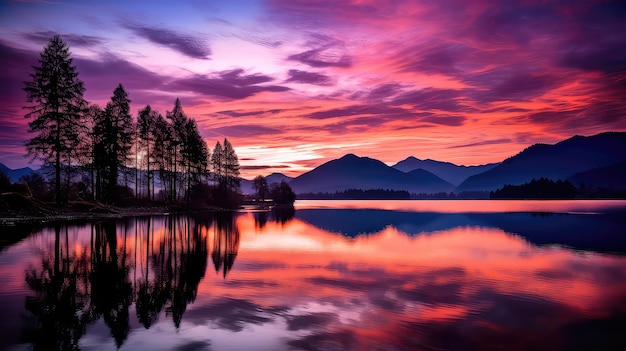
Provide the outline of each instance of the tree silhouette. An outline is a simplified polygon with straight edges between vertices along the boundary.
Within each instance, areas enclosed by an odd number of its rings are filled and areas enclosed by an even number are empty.
[[[253,217],[255,221],[255,226],[259,228],[259,229],[263,229],[267,223],[268,219],[268,212],[266,211],[255,211],[257,212],[253,212]]]
[[[541,178],[538,180],[534,179],[530,182],[519,185],[506,185],[502,188],[490,193],[490,198],[495,199],[521,199],[525,198],[546,199],[559,199],[574,198],[577,193],[577,189],[568,181],[557,180],[556,182],[546,178]]]
[[[262,201],[266,200],[265,199],[269,194],[269,189],[266,178],[261,175],[259,175],[254,178],[253,182],[253,186],[257,194],[257,198],[261,200]]]
[[[178,166],[180,162],[183,170],[185,165],[185,160],[180,149],[187,149],[185,144],[186,140],[185,130],[184,126],[187,121],[187,117],[182,108],[181,101],[177,97],[173,110],[166,112],[166,118],[171,122],[173,134],[172,135],[172,143],[173,149],[172,149],[174,158],[173,163],[173,176],[171,188],[172,190],[172,197],[175,201],[177,199],[178,173],[179,171]]]
[[[189,206],[190,195],[191,189],[200,184],[202,180],[202,175],[208,173],[208,161],[210,157],[210,153],[206,143],[200,134],[196,122],[192,119],[188,119],[183,126],[184,130],[184,142],[182,143],[181,154],[183,162],[186,168],[186,176],[187,180],[186,185],[186,195],[187,203]]]
[[[217,213],[214,228],[213,247],[211,255],[216,272],[222,270],[224,279],[228,273],[231,270],[238,252],[240,235],[235,216],[231,213]]]
[[[224,154],[222,146],[219,141],[217,141],[211,158],[211,166],[213,170],[213,179],[216,184],[221,187],[225,183],[224,178]]]
[[[118,348],[123,344],[129,334],[129,309],[132,299],[132,286],[128,279],[129,263],[126,259],[126,248],[122,245],[120,258],[118,254],[116,228],[114,220],[96,225],[95,237],[92,256],[93,271],[90,276],[91,289],[92,293],[91,298],[96,313],[101,314],[106,324],[109,328]]]
[[[11,187],[11,181],[7,175],[6,174],[6,173],[1,170],[0,171],[0,193],[10,191]]]
[[[296,196],[295,192],[291,188],[284,180],[279,184],[272,184],[270,193],[274,201],[279,204],[292,204],[295,202]]]
[[[186,244],[182,240],[179,258],[180,256],[180,263],[175,267],[176,271],[176,281],[172,292],[171,305],[172,316],[176,328],[179,328],[184,313],[188,304],[194,302],[196,297],[199,284],[203,278],[206,270],[208,255],[206,236],[202,235],[200,228],[196,223],[191,227],[189,221],[187,217]]]
[[[223,144],[223,149],[224,157],[223,155],[224,178],[225,183],[228,190],[235,192],[239,189],[240,185],[240,168],[238,158],[231,143],[225,137]]]
[[[93,199],[111,203],[121,204],[122,194],[133,196],[129,184],[130,173],[134,172],[135,198],[139,198],[141,190],[139,175],[144,168],[147,199],[154,199],[156,194],[154,170],[158,169],[158,179],[162,194],[160,200],[175,204],[184,198],[189,208],[192,193],[197,189],[209,194],[213,203],[225,207],[232,207],[240,202],[240,174],[238,158],[230,142],[226,138],[221,145],[218,141],[213,158],[194,118],[187,117],[183,109],[180,99],[176,99],[172,110],[166,112],[166,119],[148,105],[139,111],[136,124],[130,112],[130,98],[121,83],[116,87],[110,100],[103,109],[96,105],[90,105],[83,99],[84,87],[72,62],[68,47],[59,36],[54,36],[41,53],[39,63],[24,89],[27,93],[28,113],[30,131],[39,134],[26,142],[28,152],[32,157],[44,160],[44,167],[53,168],[55,175],[55,198],[58,204],[66,203],[73,179],[81,178],[74,188],[79,196],[90,194]],[[221,189],[216,196],[208,181],[212,170],[214,183]],[[119,187],[122,174],[124,187]]]
[[[40,54],[39,66],[33,66],[34,72],[30,76],[30,81],[25,82],[26,99],[28,104],[25,108],[29,110],[25,117],[31,119],[28,124],[30,131],[38,135],[26,141],[27,153],[34,159],[40,159],[46,165],[53,165],[55,186],[54,193],[57,204],[65,203],[67,192],[62,189],[62,171],[63,161],[69,167],[73,156],[72,152],[76,150],[80,140],[81,129],[80,116],[86,105],[83,95],[85,89],[82,81],[78,79],[78,72],[72,62],[71,54],[67,45],[59,36],[54,35]]]
[[[116,202],[118,199],[118,180],[120,171],[127,165],[130,159],[130,153],[133,143],[133,121],[130,112],[130,100],[121,83],[115,90],[103,113],[98,116],[99,118],[95,123],[94,132],[99,136],[94,148],[94,162],[98,171],[99,178],[98,182],[102,188],[100,199],[111,202]]]
[[[26,339],[33,343],[33,350],[78,350],[78,342],[86,330],[86,326],[94,320],[93,308],[89,302],[88,283],[89,261],[85,253],[70,256],[67,232],[67,227],[65,227],[65,247],[62,248],[61,227],[58,223],[55,227],[54,255],[42,254],[41,267],[28,269],[25,274],[25,280],[28,286],[36,295],[26,297],[26,308],[34,318],[35,330],[26,334]]]
[[[44,197],[47,192],[47,186],[45,178],[38,172],[35,173],[24,175],[19,178],[19,182],[26,184],[32,193],[33,197],[39,198]]]
[[[171,216],[166,219],[164,236],[154,235],[153,219],[134,219],[135,237],[134,253],[127,247],[130,222],[108,221],[92,224],[91,229],[91,245],[83,249],[71,243],[66,225],[64,240],[62,234],[63,226],[57,224],[54,229],[53,247],[41,249],[41,266],[28,269],[25,273],[25,280],[34,294],[26,298],[26,308],[30,313],[23,334],[24,341],[33,342],[33,349],[77,350],[79,340],[86,331],[87,326],[102,317],[118,347],[122,346],[130,332],[129,314],[131,305],[134,301],[137,319],[147,330],[155,323],[162,312],[171,317],[175,326],[179,328],[188,305],[196,300],[199,285],[205,274],[208,262],[208,231],[215,216],[219,216],[219,227],[217,259],[225,275],[232,266],[238,249],[239,235],[232,214],[224,215],[207,214],[200,216]],[[134,279],[130,275],[131,268],[135,272]]]
[[[146,187],[148,199],[154,199],[154,185],[151,191],[151,182],[153,179],[151,170],[152,158],[155,156],[151,153],[155,141],[154,134],[154,127],[159,117],[162,118],[158,112],[152,109],[148,104],[145,108],[140,110],[137,117],[138,137],[140,141],[140,149],[144,152],[143,161],[146,167]]]
[[[152,132],[154,139],[154,144],[153,153],[155,161],[159,171],[159,176],[165,197],[165,200],[169,201],[173,201],[171,188],[173,176],[172,168],[174,160],[173,154],[174,148],[174,134],[172,128],[162,115],[158,114],[156,118]]]

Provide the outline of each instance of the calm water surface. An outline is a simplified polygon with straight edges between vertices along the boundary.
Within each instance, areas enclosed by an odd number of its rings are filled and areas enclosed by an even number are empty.
[[[228,214],[161,216],[0,228],[0,349],[167,350],[624,350],[626,346],[626,201],[300,201],[293,210]]]

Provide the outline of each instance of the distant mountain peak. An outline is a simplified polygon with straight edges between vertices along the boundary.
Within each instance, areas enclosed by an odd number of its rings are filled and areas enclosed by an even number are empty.
[[[476,166],[460,166],[453,163],[440,161],[429,159],[422,160],[413,156],[410,156],[396,164],[392,167],[406,173],[418,169],[422,169],[436,175],[446,181],[452,184],[457,185],[461,184],[464,180],[473,175],[489,170],[497,164],[488,164]]]
[[[384,164],[382,161],[368,157],[360,157],[353,154],[347,154],[338,159],[331,160],[295,178],[290,184],[296,193],[315,192],[329,192],[342,191],[350,189],[360,189],[364,190],[377,189],[405,190],[410,192],[421,193],[447,192],[454,188],[454,186],[433,174],[426,171],[418,174],[408,174]]]
[[[353,153],[349,153],[347,154],[338,159],[341,160],[357,159],[361,159],[362,158],[358,156]]]
[[[626,147],[626,132],[607,132],[589,136],[583,136],[577,135],[554,144],[537,143],[528,147],[516,155],[508,158],[499,165],[486,172],[468,178],[458,187],[456,191],[491,191],[502,187],[506,184],[519,185],[543,177],[554,181],[567,179],[578,173],[613,164],[626,161],[626,155],[623,151]]]

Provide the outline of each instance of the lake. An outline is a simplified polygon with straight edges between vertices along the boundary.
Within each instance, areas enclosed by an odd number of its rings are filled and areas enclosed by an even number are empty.
[[[406,201],[298,201],[294,209],[213,214],[155,216],[0,227],[0,348],[8,350],[55,349],[108,350],[556,350],[623,350],[626,340],[626,201]]]

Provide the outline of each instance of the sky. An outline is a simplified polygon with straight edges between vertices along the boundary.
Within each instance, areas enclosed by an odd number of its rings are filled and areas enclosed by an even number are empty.
[[[148,103],[164,115],[179,97],[187,115],[196,120],[210,148],[227,137],[235,148],[246,178],[278,172],[294,176],[348,153],[376,158],[391,165],[409,156],[472,165],[501,161],[536,143],[554,143],[575,135],[591,135],[607,131],[626,131],[626,3],[617,1],[529,0],[375,0],[195,0],[170,2],[138,1],[0,1],[0,161],[11,168],[29,166],[23,141],[31,137],[25,117],[26,98],[22,88],[48,39],[57,33],[68,43],[81,80],[85,83],[85,99],[104,106],[120,82],[129,94],[133,116]]]

